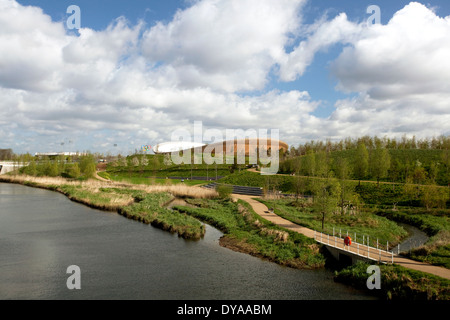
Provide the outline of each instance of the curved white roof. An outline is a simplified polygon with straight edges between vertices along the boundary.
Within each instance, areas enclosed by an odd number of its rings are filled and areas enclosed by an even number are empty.
[[[186,150],[198,147],[202,147],[206,145],[206,144],[196,142],[184,141],[172,141],[170,142],[166,142],[158,144],[155,146],[153,148],[154,153],[158,154],[159,153],[168,153]]]

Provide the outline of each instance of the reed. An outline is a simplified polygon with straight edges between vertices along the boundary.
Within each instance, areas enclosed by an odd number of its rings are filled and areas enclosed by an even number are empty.
[[[65,195],[71,200],[97,209],[115,211],[124,216],[156,227],[177,234],[181,237],[189,239],[200,239],[205,234],[205,227],[198,220],[183,213],[165,208],[165,204],[175,197],[184,198],[213,199],[218,194],[213,190],[183,185],[156,185],[152,186],[121,183],[91,179],[82,181],[57,177],[39,177],[23,175],[0,176],[0,181],[20,184],[47,189],[59,192]]]

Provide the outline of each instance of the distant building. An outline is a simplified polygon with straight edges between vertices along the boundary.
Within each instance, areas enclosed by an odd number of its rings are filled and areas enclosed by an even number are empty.
[[[48,152],[46,153],[35,153],[35,156],[40,158],[44,157],[48,157],[53,158],[51,157],[66,156],[79,156],[86,155],[86,153],[74,152]]]

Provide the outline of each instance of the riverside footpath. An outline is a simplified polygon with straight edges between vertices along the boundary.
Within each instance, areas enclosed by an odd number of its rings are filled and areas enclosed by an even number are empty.
[[[279,216],[274,213],[270,212],[267,206],[255,199],[259,197],[238,194],[234,194],[231,196],[235,199],[239,199],[245,201],[250,204],[254,211],[263,218],[279,226],[295,232],[298,232],[310,238],[314,238],[315,231],[296,224]],[[432,274],[446,279],[450,279],[450,270],[442,267],[435,266],[403,257],[398,255],[394,255],[394,263],[407,268]]]

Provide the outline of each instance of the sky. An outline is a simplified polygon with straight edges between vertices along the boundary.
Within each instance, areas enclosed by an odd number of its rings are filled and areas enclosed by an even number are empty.
[[[415,1],[357,0],[185,0],[173,1],[135,0],[0,0],[0,148],[12,148],[15,153],[86,151],[115,154],[129,154],[147,145],[170,141],[174,132],[181,129],[192,131],[195,123],[202,122],[203,129],[230,130],[279,130],[279,139],[295,146],[313,140],[337,140],[364,136],[429,138],[450,133],[450,2],[446,0]],[[75,4],[80,10],[79,17],[67,8]],[[80,28],[72,28],[66,22],[79,22]],[[371,5],[380,10],[368,10]]]

